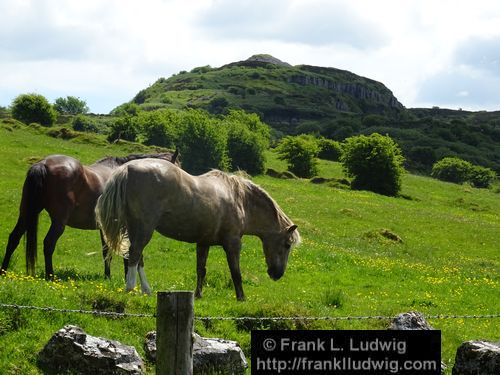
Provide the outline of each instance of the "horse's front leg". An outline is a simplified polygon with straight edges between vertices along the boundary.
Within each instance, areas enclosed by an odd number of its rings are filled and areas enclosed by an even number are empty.
[[[151,289],[146,277],[146,275],[144,269],[144,263],[142,255],[141,258],[139,262],[137,270],[139,275],[141,286],[141,292],[144,294],[151,295]]]
[[[209,250],[209,246],[206,246],[198,244],[196,249],[197,253],[197,285],[195,293],[195,298],[202,298],[202,289],[206,274],[206,266]]]
[[[132,291],[135,287],[136,286],[137,274],[137,264],[131,264],[131,262],[129,262],[128,270],[126,276],[126,287],[125,291],[128,292]]]
[[[245,300],[245,298],[242,286],[242,281],[240,269],[240,260],[241,238],[228,240],[223,246],[226,253],[226,256],[231,275],[235,289],[236,295],[237,300],[241,301]]]
[[[105,240],[103,234],[101,230],[99,230],[100,234],[101,243],[102,247],[102,251],[104,263],[104,269],[105,277],[108,279],[112,278],[111,277],[110,272],[111,254],[109,253],[109,249]]]

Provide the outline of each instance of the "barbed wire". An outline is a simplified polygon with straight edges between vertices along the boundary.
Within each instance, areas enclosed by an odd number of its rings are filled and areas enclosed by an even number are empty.
[[[324,316],[320,317],[308,316],[298,316],[258,317],[248,317],[250,316],[236,317],[208,316],[195,316],[194,319],[205,322],[214,321],[343,321],[366,320],[393,320],[397,316],[385,316],[375,315],[373,316]],[[77,313],[100,316],[117,317],[128,317],[151,318],[156,318],[156,314],[134,313],[117,312],[96,310],[70,309],[63,309],[52,307],[44,307],[27,305],[9,304],[0,303],[0,308],[24,309],[48,312],[73,313]],[[445,314],[433,315],[424,315],[422,316],[426,319],[485,319],[500,318],[500,314],[468,315]]]
[[[147,317],[149,318],[156,316],[152,314],[142,314],[126,313],[106,311],[96,310],[70,309],[63,309],[52,307],[45,307],[24,305],[8,304],[0,303],[0,308],[26,309],[49,312],[72,313],[76,313],[94,315],[102,316],[125,317]]]

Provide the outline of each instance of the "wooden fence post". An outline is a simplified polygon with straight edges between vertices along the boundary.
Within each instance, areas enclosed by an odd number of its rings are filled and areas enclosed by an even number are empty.
[[[156,375],[192,375],[193,371],[193,362],[192,358],[193,346],[193,333],[194,301],[193,292],[178,291],[174,292],[157,292],[157,312],[156,323],[157,335]]]

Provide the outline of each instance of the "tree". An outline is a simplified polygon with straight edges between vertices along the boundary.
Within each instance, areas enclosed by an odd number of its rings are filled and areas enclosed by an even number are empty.
[[[44,96],[33,93],[28,94],[21,94],[13,100],[11,107],[12,116],[16,119],[27,124],[35,122],[45,126],[52,126],[57,118],[57,113]]]
[[[369,190],[383,195],[394,196],[398,194],[401,188],[401,177],[404,172],[403,163],[404,159],[400,147],[388,136],[383,136],[377,133],[374,133],[368,136],[361,135],[348,138],[345,142],[341,159],[344,170],[348,176],[353,178],[351,185],[352,189],[365,190]]]
[[[301,135],[299,136],[287,136],[280,142],[277,148],[277,151],[281,160],[285,160],[288,164],[288,170],[290,171],[299,177],[308,178],[315,176],[318,171],[317,162],[318,164],[317,158],[319,151],[318,143],[314,137],[306,135]]]
[[[472,164],[469,162],[461,159],[457,157],[445,157],[434,164],[432,168],[431,176],[440,180],[449,182],[458,183],[463,183],[468,180],[470,172],[472,168]]]
[[[65,98],[60,97],[55,100],[54,107],[59,113],[63,114],[74,115],[81,114],[85,114],[89,112],[89,108],[85,101],[73,96],[68,96]]]

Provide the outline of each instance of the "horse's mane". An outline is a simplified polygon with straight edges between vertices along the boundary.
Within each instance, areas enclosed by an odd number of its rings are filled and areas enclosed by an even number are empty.
[[[171,152],[166,152],[164,153],[138,154],[132,154],[125,156],[121,157],[109,156],[99,160],[94,164],[103,164],[113,166],[120,166],[130,161],[139,159],[150,158],[155,158],[166,159],[166,157],[172,158],[175,154]]]
[[[272,212],[276,215],[280,227],[285,228],[294,224],[287,216],[281,208],[271,196],[262,188],[247,178],[236,174],[228,174],[218,170],[212,170],[205,175],[208,175],[218,177],[224,179],[231,187],[237,198],[248,201],[249,197],[257,197],[259,201],[271,208]],[[297,231],[294,231],[295,236],[294,237],[296,243],[300,242],[300,238]],[[253,201],[254,205],[255,201]]]

